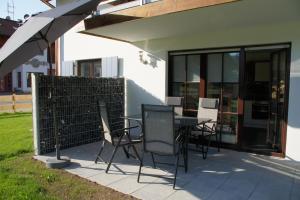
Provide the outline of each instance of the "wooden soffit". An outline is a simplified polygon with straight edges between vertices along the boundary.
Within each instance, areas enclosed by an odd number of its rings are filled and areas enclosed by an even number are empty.
[[[126,9],[112,13],[108,14],[101,15],[91,18],[85,20],[85,30],[93,29],[96,28],[110,25],[120,23],[137,19],[144,18],[153,17],[168,14],[185,11],[199,8],[211,6],[228,3],[235,2],[241,0],[164,0],[144,5]]]

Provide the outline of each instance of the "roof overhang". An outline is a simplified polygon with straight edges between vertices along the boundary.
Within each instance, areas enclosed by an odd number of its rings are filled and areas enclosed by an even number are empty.
[[[300,0],[289,0],[285,1],[279,0],[223,0],[202,0],[204,1],[180,0],[174,1],[166,0],[125,10],[110,14],[101,15],[85,20],[85,30],[80,32],[82,33],[129,42],[134,42],[146,40],[170,37],[181,35],[189,35],[197,33],[212,32],[241,27],[276,24],[277,23],[284,23],[296,21],[300,22]],[[170,3],[178,2],[176,6]],[[170,7],[166,8],[168,2]]]

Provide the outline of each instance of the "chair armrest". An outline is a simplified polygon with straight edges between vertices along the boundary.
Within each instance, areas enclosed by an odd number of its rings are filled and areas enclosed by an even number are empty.
[[[212,123],[214,121],[210,120],[206,120],[208,121],[203,121],[199,123],[197,123],[197,125],[201,125],[209,123]]]
[[[134,126],[125,128],[118,129],[114,129],[116,130],[111,131],[112,133],[116,132],[125,131],[135,128],[138,128],[140,126]]]
[[[139,128],[139,126],[132,126],[130,127],[124,128],[124,130],[128,130],[136,128]]]

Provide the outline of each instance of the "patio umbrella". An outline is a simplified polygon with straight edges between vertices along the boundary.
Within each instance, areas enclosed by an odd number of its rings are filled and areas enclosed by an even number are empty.
[[[76,0],[74,2],[60,6],[32,17],[20,27],[14,33],[0,50],[0,78],[6,75],[6,74],[43,51],[44,49],[48,48],[48,59],[50,70],[51,72],[52,66],[50,48],[51,43],[52,43],[71,28],[91,14],[97,7],[101,0]],[[47,167],[60,168],[71,162],[69,158],[60,156],[60,145],[55,112],[55,100],[53,96],[54,78],[52,75],[52,86],[49,95],[52,101],[52,108],[51,112],[53,115],[53,119],[56,144],[56,158],[50,159],[47,160]]]
[[[60,6],[32,17],[21,26],[15,32],[3,46],[0,51],[0,78],[4,77],[8,73],[17,67],[26,62],[50,46],[53,42],[70,29],[89,15],[90,15],[93,10],[96,10],[97,6],[101,0],[76,0],[74,2]]]

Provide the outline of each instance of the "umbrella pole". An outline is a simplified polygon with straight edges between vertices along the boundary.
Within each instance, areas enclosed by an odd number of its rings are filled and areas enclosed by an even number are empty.
[[[59,136],[57,128],[56,113],[56,108],[55,106],[56,102],[53,95],[54,87],[54,74],[52,72],[52,67],[51,50],[51,45],[48,41],[47,54],[47,60],[49,65],[49,69],[51,78],[51,91],[52,107],[53,122],[55,135],[56,145],[55,144],[56,152],[56,156],[57,160],[60,160],[60,147]]]
[[[51,158],[47,159],[46,164],[47,167],[52,168],[62,168],[67,167],[70,163],[71,161],[69,157],[60,155],[60,140],[59,136],[60,136],[58,131],[56,115],[56,99],[55,99],[53,94],[54,92],[54,75],[52,72],[51,50],[51,45],[48,41],[47,53],[47,57],[49,65],[50,70],[51,82],[51,86],[50,95],[52,103],[52,112],[54,129],[56,144],[55,146],[56,150],[56,158]]]

